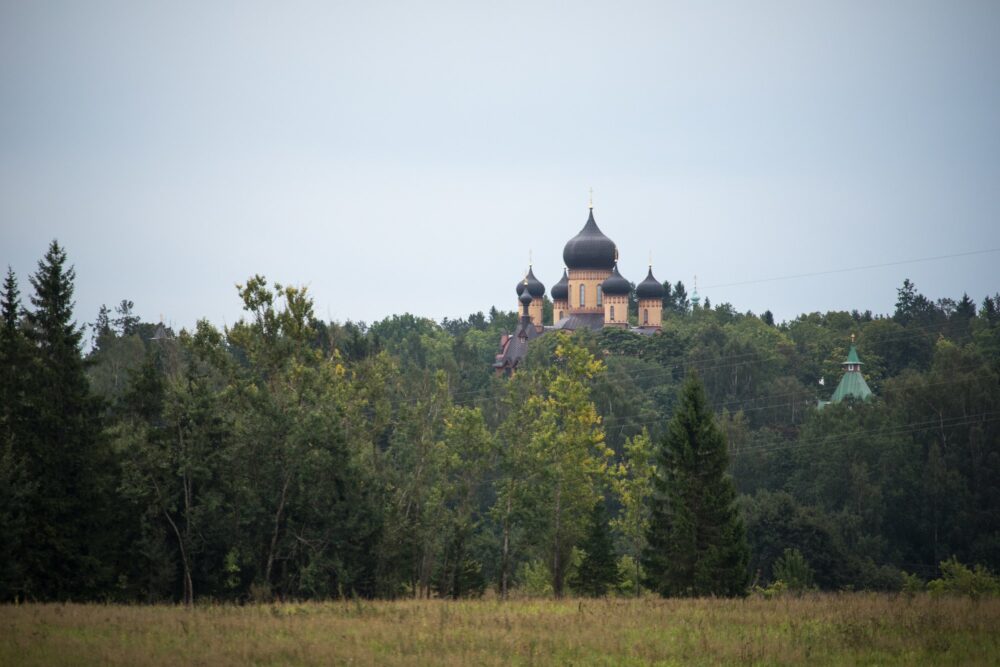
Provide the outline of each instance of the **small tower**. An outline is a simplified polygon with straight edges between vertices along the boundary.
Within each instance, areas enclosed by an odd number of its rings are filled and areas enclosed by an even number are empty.
[[[565,268],[562,278],[552,287],[550,291],[553,302],[553,324],[565,318],[569,314],[568,291],[568,274]]]
[[[652,267],[651,262],[646,278],[636,286],[636,293],[638,301],[638,324],[640,328],[660,329],[662,324],[662,310],[665,291],[664,286],[652,275]]]
[[[603,296],[604,318],[604,327],[611,327],[626,328],[628,324],[628,316],[629,296],[631,289],[631,284],[619,272],[616,263],[610,276],[601,283],[601,292]]]
[[[530,310],[533,299],[526,287],[527,287],[527,278],[523,284],[526,288],[522,290],[518,300],[521,306],[521,311],[518,330],[518,334],[523,336],[527,327],[531,324]]]
[[[529,269],[524,279],[518,283],[516,290],[519,298],[519,309],[521,303],[520,298],[523,294],[526,290],[531,298],[529,315],[532,322],[536,327],[541,328],[543,325],[543,298],[545,291],[545,286],[534,276],[532,267],[529,263]]]
[[[697,275],[694,276],[693,291],[691,297],[692,309],[696,309],[700,307],[700,302],[701,298],[698,293],[697,286]]]
[[[831,399],[832,403],[838,403],[849,397],[861,401],[870,399],[873,395],[861,372],[862,363],[859,359],[855,346],[855,337],[852,333],[849,352],[846,360],[841,364],[844,370],[844,374]]]

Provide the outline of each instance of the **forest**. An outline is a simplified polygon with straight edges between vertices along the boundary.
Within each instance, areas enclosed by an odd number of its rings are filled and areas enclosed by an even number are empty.
[[[246,601],[418,597],[597,594],[638,595],[646,584],[645,560],[660,446],[689,378],[697,378],[725,442],[728,470],[749,553],[744,581],[760,589],[796,576],[821,590],[897,591],[939,577],[942,561],[1000,571],[1000,294],[931,300],[905,279],[893,313],[811,312],[777,324],[770,313],[740,312],[730,303],[692,305],[682,283],[667,284],[662,333],[648,337],[617,329],[541,336],[513,377],[498,376],[491,367],[501,334],[514,330],[518,314],[496,310],[438,322],[402,313],[373,323],[318,320],[308,290],[252,275],[233,292],[244,308],[242,320],[221,329],[206,320],[180,332],[136,317],[130,294],[83,326],[73,313],[74,272],[65,250],[54,241],[26,282],[8,270],[2,293],[0,373],[0,600],[140,602]],[[873,400],[817,406],[839,382],[853,333]],[[592,557],[599,550],[614,559],[610,572]]]

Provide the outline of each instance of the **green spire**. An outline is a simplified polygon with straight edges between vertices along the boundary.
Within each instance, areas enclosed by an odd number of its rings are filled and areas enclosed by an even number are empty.
[[[871,398],[872,393],[863,376],[860,368],[862,364],[856,351],[854,334],[852,334],[849,352],[846,360],[842,362],[845,372],[832,397],[831,402],[838,403],[850,396],[858,400],[867,400]]]
[[[846,364],[850,364],[861,365],[854,343],[850,347],[847,359],[841,363]]]

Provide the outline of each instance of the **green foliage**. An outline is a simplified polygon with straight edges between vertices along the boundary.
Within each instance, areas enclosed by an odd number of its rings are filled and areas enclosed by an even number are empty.
[[[907,594],[912,595],[926,590],[926,584],[917,574],[906,573],[905,570],[902,574],[902,580],[901,591]]]
[[[656,471],[653,461],[652,443],[646,431],[626,441],[622,459],[615,470],[611,480],[612,487],[620,504],[620,512],[611,522],[612,527],[620,534],[626,555],[634,565],[628,576],[628,581],[634,581],[633,589],[636,595],[640,590],[641,577],[638,576],[639,560],[646,545],[646,534],[649,528],[650,500],[653,489],[653,477]]]
[[[751,591],[754,594],[769,600],[772,599],[784,596],[788,591],[788,587],[783,580],[778,579],[772,582],[767,587],[754,586]]]
[[[603,499],[596,502],[591,514],[588,532],[580,547],[583,553],[583,557],[575,572],[570,584],[574,590],[590,597],[601,597],[617,587],[619,580],[618,563],[615,556],[614,548]]]
[[[724,438],[708,408],[703,386],[693,373],[682,387],[678,408],[657,451],[657,472],[653,482],[652,509],[643,561],[647,574],[647,585],[664,596],[744,595],[748,584],[748,551],[744,526],[735,506],[735,490],[726,473],[728,455]]]
[[[854,312],[807,313],[779,325],[726,304],[692,310],[681,282],[666,291],[663,332],[650,337],[619,329],[540,336],[513,378],[496,377],[491,368],[500,334],[516,326],[516,313],[495,310],[437,323],[403,313],[375,323],[318,321],[308,291],[252,277],[238,289],[245,317],[223,331],[204,321],[177,333],[140,321],[130,299],[99,311],[86,358],[72,313],[73,271],[62,248],[53,242],[30,281],[33,292],[23,304],[16,276],[8,269],[0,302],[0,599],[171,601],[380,596],[469,597],[493,584],[503,596],[530,572],[553,595],[586,587],[595,503],[605,496],[613,541],[600,560],[617,563],[618,591],[639,595],[641,580],[673,594],[739,594],[748,575],[775,595],[779,576],[806,582],[796,550],[821,589],[911,590],[931,574],[943,559],[982,564],[965,572],[953,567],[935,589],[954,588],[1000,568],[1000,514],[994,512],[1000,471],[1000,296],[930,299],[905,282],[893,317]],[[875,400],[814,409],[834,387],[853,332]],[[696,399],[684,377],[693,368],[705,387]],[[745,525],[750,562],[740,540]]]
[[[552,595],[553,587],[549,570],[546,564],[540,560],[536,559],[524,563],[520,566],[516,578],[519,584],[519,590],[530,596],[539,597],[546,597]]]
[[[114,518],[111,493],[115,486],[115,464],[100,433],[101,404],[90,394],[80,349],[82,333],[73,320],[74,272],[63,249],[54,240],[30,280],[34,290],[25,318],[26,340],[31,344],[21,351],[19,342],[12,343],[5,353],[20,355],[23,375],[13,381],[15,394],[9,434],[13,465],[23,467],[35,490],[25,499],[28,521],[22,544],[29,546],[20,555],[21,581],[17,588],[28,598],[55,599],[97,595],[113,581],[109,563],[117,546],[109,530]],[[5,304],[5,330],[9,336],[10,307]]]
[[[979,563],[970,569],[953,557],[940,563],[941,577],[928,582],[926,587],[929,592],[935,595],[953,594],[977,598],[985,596],[1000,595],[1000,576],[994,574]]]
[[[774,580],[782,582],[793,592],[799,593],[813,588],[814,582],[814,572],[799,550],[792,548],[786,548],[782,556],[775,561],[772,568]]]
[[[835,519],[817,508],[800,505],[793,496],[784,492],[759,491],[755,496],[743,496],[741,504],[751,552],[750,569],[758,581],[769,582],[775,577],[768,578],[768,573],[774,572],[775,564],[782,558],[785,551],[790,548],[801,554],[815,571],[815,581],[821,588],[838,589],[852,583],[854,575],[850,552],[844,544]]]

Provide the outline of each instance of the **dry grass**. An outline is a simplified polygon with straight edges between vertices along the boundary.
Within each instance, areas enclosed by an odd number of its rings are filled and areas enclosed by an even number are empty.
[[[731,600],[580,600],[340,602],[245,606],[199,606],[191,610],[170,606],[118,606],[58,604],[0,606],[0,665],[318,665],[339,664],[386,665],[593,664],[636,665],[661,664],[998,664],[1000,660],[1000,601],[856,594],[824,594],[799,598]]]

